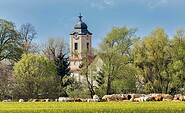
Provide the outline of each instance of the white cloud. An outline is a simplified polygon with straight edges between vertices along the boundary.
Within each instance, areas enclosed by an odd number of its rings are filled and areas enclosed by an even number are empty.
[[[161,6],[169,3],[171,1],[169,0],[151,0],[153,1],[150,0],[147,4],[147,5],[150,9],[154,9]]]
[[[104,0],[103,2],[107,5],[112,6],[114,5],[114,0]]]
[[[92,7],[100,9],[104,9],[106,7],[102,5],[104,4],[97,2],[92,2],[91,4],[91,8]]]
[[[103,9],[111,7],[113,7],[115,3],[115,0],[93,0],[95,1],[91,2],[91,7],[98,8],[99,9]]]
[[[155,9],[161,7],[178,7],[179,5],[183,6],[181,5],[185,5],[185,4],[184,0],[143,0],[144,2],[145,3],[146,3],[148,8],[151,9]]]

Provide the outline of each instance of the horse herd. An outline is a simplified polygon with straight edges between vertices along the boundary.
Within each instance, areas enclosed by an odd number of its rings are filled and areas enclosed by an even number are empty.
[[[115,102],[119,101],[126,102],[128,101],[133,102],[137,102],[154,101],[185,101],[185,96],[181,94],[177,94],[173,96],[174,95],[166,94],[159,94],[153,93],[155,94],[147,94],[149,95],[143,94],[119,94],[105,95],[101,98],[100,98],[96,95],[93,96],[93,98],[85,99],[77,98],[63,97],[59,97],[59,98],[54,100],[48,99],[31,99],[27,101],[29,102],[112,102],[116,101]],[[19,102],[24,102],[24,100],[23,99],[19,99]],[[8,101],[3,101],[6,102],[10,102]]]

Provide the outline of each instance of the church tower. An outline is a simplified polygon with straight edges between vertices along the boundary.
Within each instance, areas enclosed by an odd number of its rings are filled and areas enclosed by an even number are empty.
[[[87,30],[88,26],[82,21],[82,17],[81,14],[78,16],[79,18],[78,22],[75,25],[73,30],[70,35],[70,57],[69,59],[70,63],[70,67],[73,74],[77,74],[80,69],[79,67],[82,62],[82,60],[83,56],[82,53],[86,48],[89,52],[92,48],[92,42],[91,37],[92,39],[92,33]]]

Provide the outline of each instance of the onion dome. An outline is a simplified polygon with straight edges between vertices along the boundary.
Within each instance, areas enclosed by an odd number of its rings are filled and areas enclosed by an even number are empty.
[[[87,28],[89,27],[83,22],[82,23],[82,18],[81,14],[77,17],[79,17],[79,21],[75,24],[73,32],[69,35],[73,35],[76,34],[83,35],[87,35],[87,34],[91,35],[93,34],[89,32]]]

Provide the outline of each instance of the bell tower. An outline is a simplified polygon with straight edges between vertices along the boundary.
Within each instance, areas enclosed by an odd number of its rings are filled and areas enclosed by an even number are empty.
[[[80,68],[79,67],[82,62],[83,55],[82,54],[82,53],[85,49],[89,51],[92,49],[92,33],[88,31],[88,27],[82,20],[82,16],[81,14],[77,17],[79,17],[79,19],[77,23],[75,25],[73,30],[70,34],[70,59],[69,57],[71,71],[73,72],[74,71],[78,71]]]

